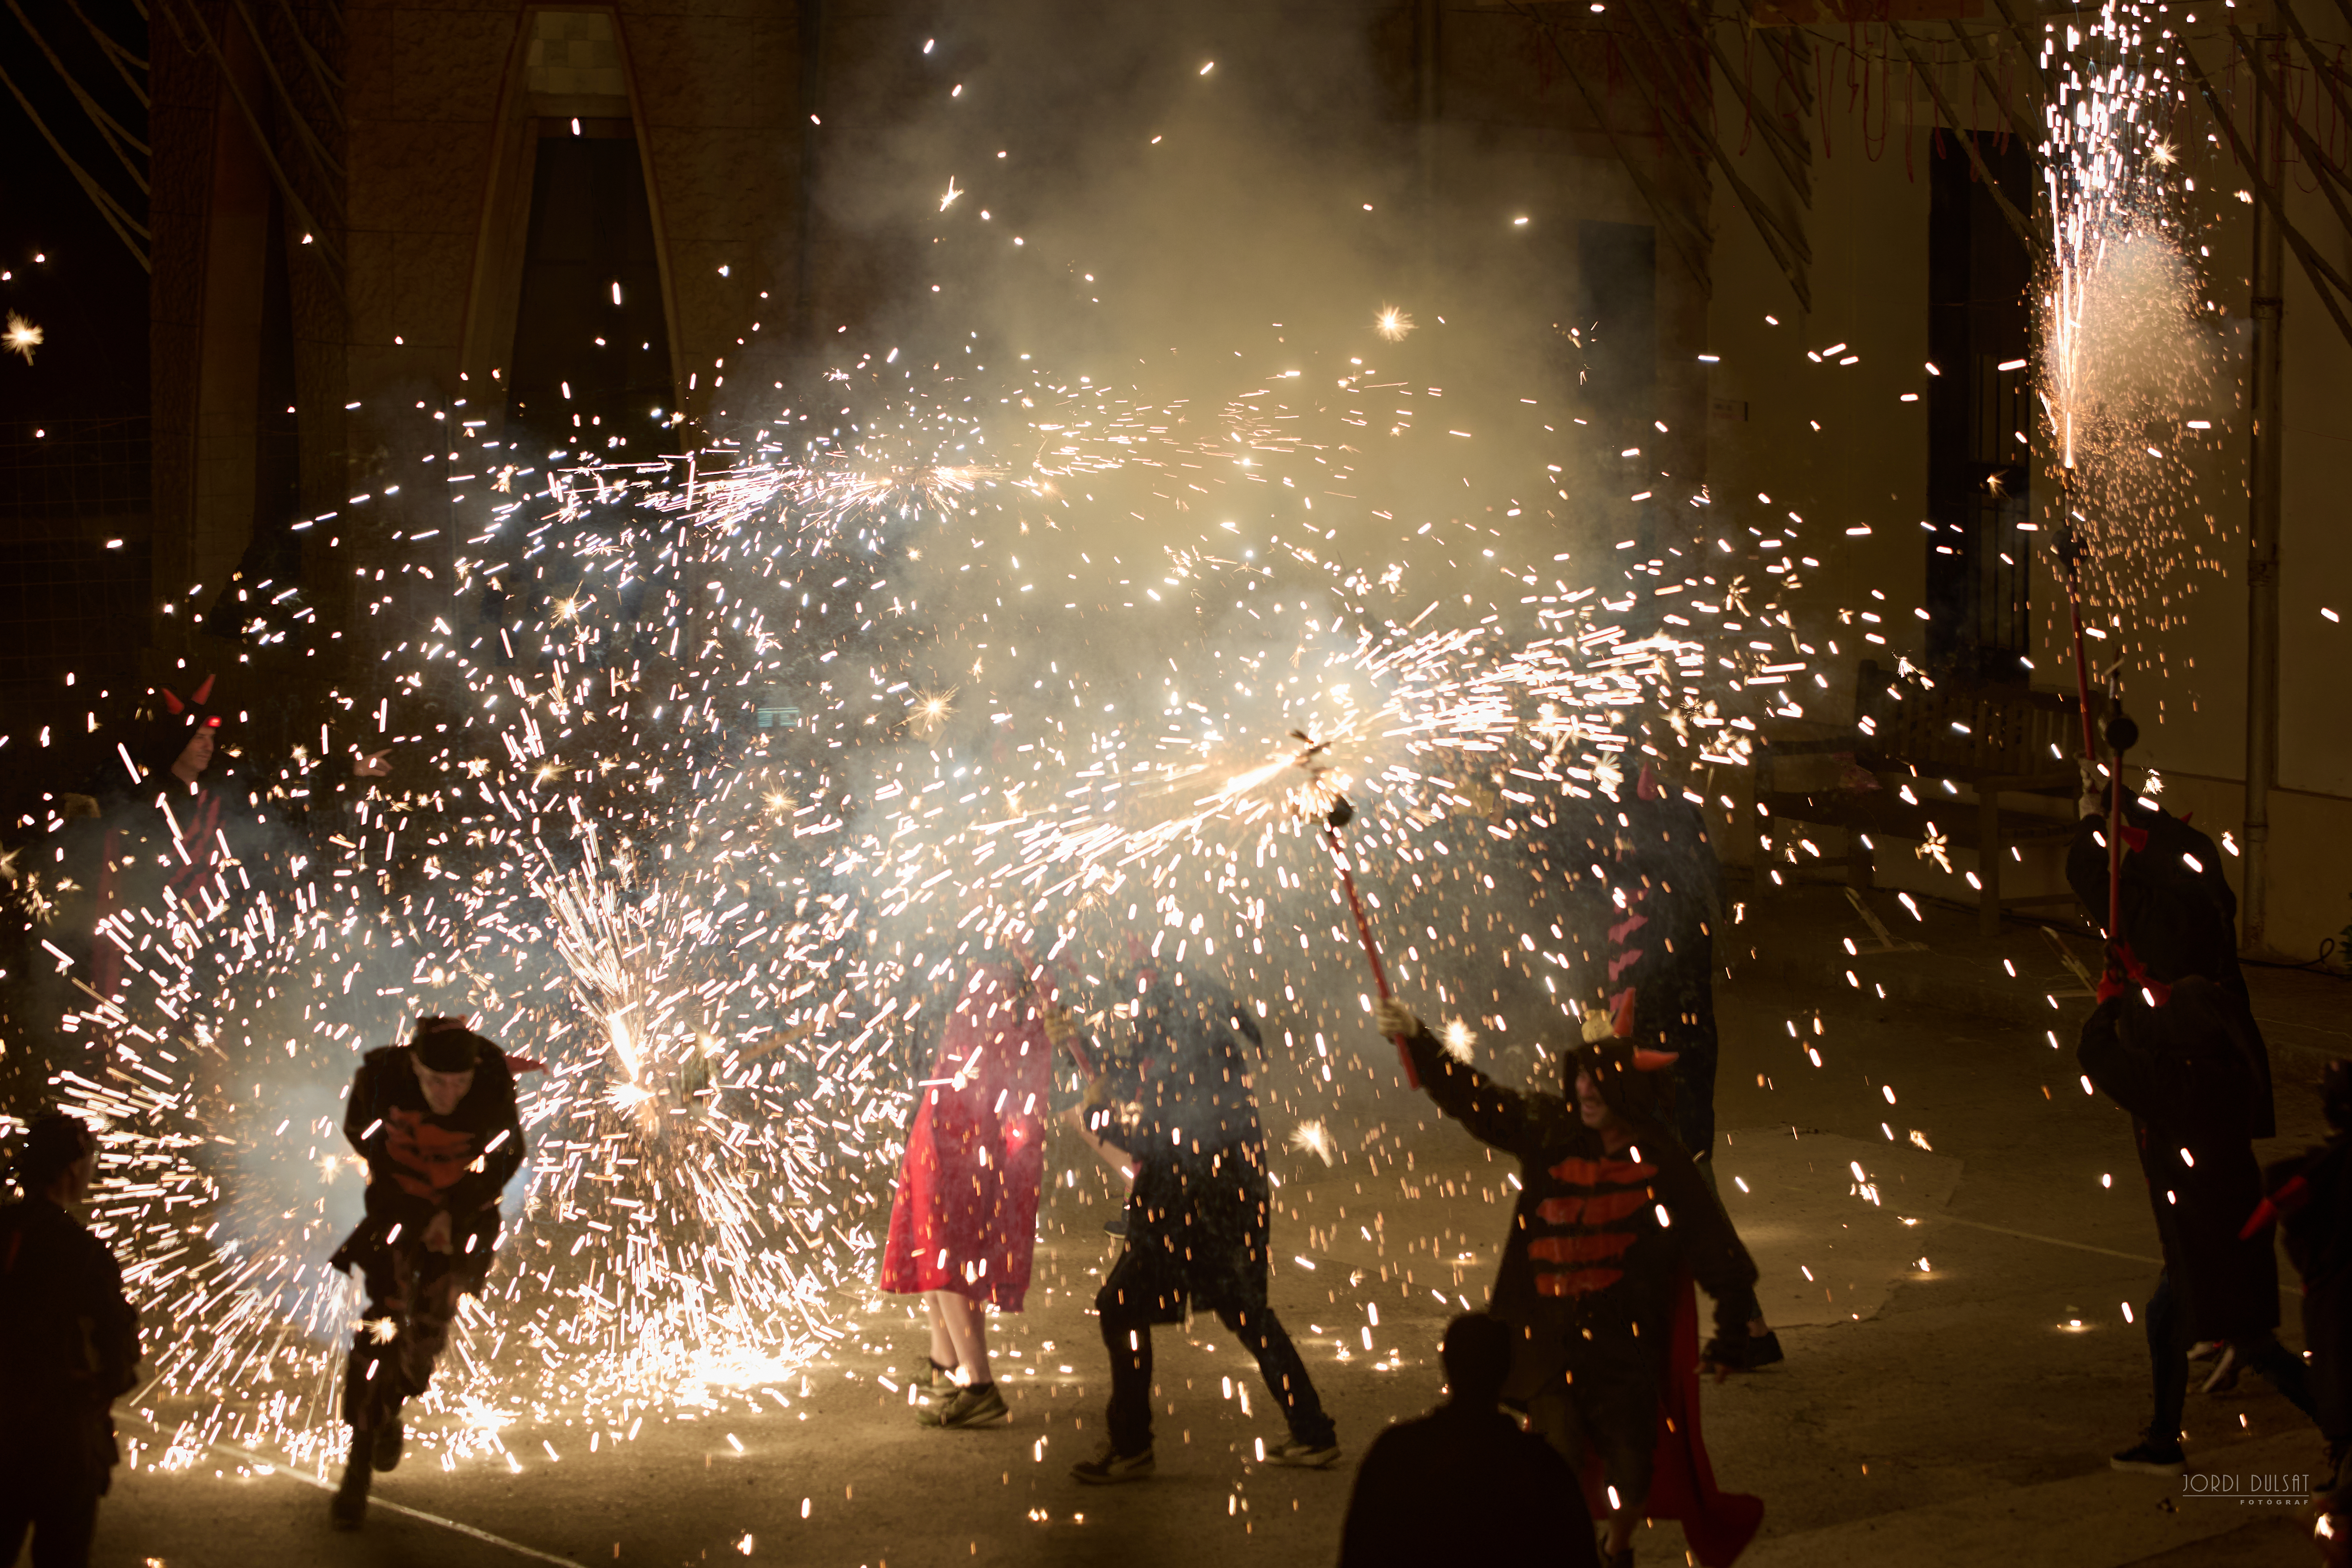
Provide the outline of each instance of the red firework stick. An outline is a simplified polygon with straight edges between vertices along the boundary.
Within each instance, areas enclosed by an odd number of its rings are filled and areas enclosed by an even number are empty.
[[[1391,1000],[1391,990],[1338,830],[1353,818],[1353,806],[1344,796],[1335,793],[1332,805],[1324,816],[1325,841],[1329,848],[1381,1001]],[[1327,744],[1313,742],[1301,731],[1292,731],[1293,737],[1308,743],[1297,761],[1315,780],[1326,770],[1311,761]],[[1393,1036],[1408,1086],[1419,1089],[1421,1084],[1403,1036]]]
[[[1337,828],[1352,816],[1352,808],[1343,796],[1338,798],[1325,823],[1325,837],[1334,859],[1381,1000],[1390,1000],[1391,993],[1381,960],[1349,865]],[[1408,1087],[1418,1089],[1421,1086],[1404,1036],[1394,1037]]]

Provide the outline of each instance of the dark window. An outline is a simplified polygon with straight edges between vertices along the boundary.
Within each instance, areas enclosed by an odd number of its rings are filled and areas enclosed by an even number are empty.
[[[512,360],[508,369],[509,425],[539,439],[590,456],[648,455],[658,450],[655,412],[670,413],[674,395],[658,258],[637,143],[619,121],[620,134],[570,134],[570,121],[551,121],[538,145]],[[605,122],[583,122],[583,131],[609,130]]]
[[[1657,361],[1655,247],[1654,229],[1649,226],[1586,220],[1577,224],[1582,329],[1587,336],[1585,399],[1591,406],[1627,424],[1646,426],[1654,417]]]
[[[2027,374],[2032,335],[2032,274],[2029,255],[1947,129],[1940,155],[1932,158],[1929,240],[1929,358],[1942,374],[1928,379],[1927,563],[1928,657],[1932,667],[1990,680],[2021,680],[2030,638],[2028,610],[2032,553],[2036,535],[2018,527],[2031,520],[2031,451],[2018,435],[2032,436]],[[2013,205],[2032,211],[2032,176],[2027,151],[2012,140],[1979,135],[1978,148]]]

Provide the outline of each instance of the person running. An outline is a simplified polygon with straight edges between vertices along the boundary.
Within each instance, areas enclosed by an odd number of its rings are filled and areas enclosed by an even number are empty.
[[[913,1380],[926,1399],[918,1422],[940,1430],[985,1426],[1009,1421],[1011,1414],[992,1378],[985,1311],[1019,1312],[1030,1280],[1050,1097],[1055,1026],[1066,1030],[1052,995],[1014,964],[976,964],[949,1010],[908,1138],[877,1283],[885,1292],[922,1294],[930,1330],[929,1360]]]
[[[1182,1322],[1188,1307],[1213,1313],[1252,1355],[1285,1415],[1290,1436],[1265,1451],[1271,1464],[1326,1468],[1340,1456],[1334,1424],[1323,1409],[1302,1359],[1268,1302],[1269,1181],[1250,1058],[1243,1044],[1263,1045],[1247,1008],[1195,975],[1139,966],[1118,983],[1122,995],[1083,1115],[1089,1141],[1114,1152],[1135,1172],[1126,1207],[1124,1245],[1095,1300],[1111,1373],[1108,1440],[1098,1456],[1074,1466],[1071,1475],[1084,1484],[1105,1485],[1143,1479],[1155,1471],[1151,1402],[1153,1326]]]
[[[421,1018],[409,1043],[369,1051],[355,1074],[344,1124],[345,1137],[368,1164],[365,1218],[331,1259],[344,1273],[359,1268],[369,1294],[346,1365],[341,1415],[351,1429],[349,1457],[330,1511],[336,1528],[355,1531],[364,1521],[372,1473],[395,1468],[404,1447],[403,1404],[426,1390],[463,1294],[481,1292],[500,1231],[500,1193],[525,1156],[512,1067],[499,1047],[456,1017]]]
[[[2232,1364],[2260,1372],[2305,1414],[2317,1419],[2305,1365],[2274,1338],[2280,1317],[2275,1253],[2267,1231],[2244,1227],[2265,1196],[2252,1141],[2270,1113],[2269,1084],[2255,1064],[2260,1044],[2244,997],[2220,980],[2192,973],[2173,984],[2111,973],[2101,981],[2099,1005],[2083,1027],[2077,1052],[2081,1069],[2098,1089],[2128,1111],[2165,1263],[2142,1315],[2151,1360],[2154,1414],[2140,1441],[2110,1457],[2116,1469],[2178,1475],[2186,1468],[2180,1434],[2192,1343],[2202,1340],[2226,1345]]]
[[[1574,1473],[1555,1448],[1497,1408],[1513,1362],[1514,1332],[1497,1318],[1479,1311],[1457,1317],[1448,1325],[1439,1351],[1450,1397],[1427,1415],[1391,1426],[1373,1441],[1359,1469],[1343,1529],[1339,1568],[1426,1568],[1440,1563],[1508,1565],[1513,1568],[1599,1568],[1591,1521]]]
[[[95,1177],[98,1146],[87,1126],[75,1117],[53,1112],[30,1122],[14,1170],[23,1200],[0,1210],[0,1563],[15,1563],[29,1531],[33,1568],[80,1568],[89,1562],[100,1502],[121,1456],[109,1407],[137,1384],[141,1352],[138,1314],[126,1299],[116,1258],[69,1212],[87,1198]]]
[[[1708,1568],[1734,1562],[1761,1522],[1759,1500],[1717,1491],[1699,1433],[1695,1366],[1701,1363],[1692,1279],[1716,1300],[1715,1329],[1702,1359],[1718,1375],[1753,1364],[1752,1337],[1769,1331],[1752,1315],[1757,1271],[1722,1207],[1669,1129],[1670,1059],[1633,1047],[1598,1009],[1586,1017],[1587,1040],[1564,1058],[1563,1076],[1573,1097],[1507,1089],[1450,1054],[1403,1004],[1383,1000],[1374,1012],[1380,1032],[1405,1041],[1418,1076],[1439,1109],[1479,1140],[1518,1159],[1524,1184],[1492,1294],[1492,1311],[1515,1331],[1515,1361],[1505,1391],[1571,1464],[1586,1468],[1588,1498],[1608,1520],[1603,1561],[1612,1568],[1631,1568],[1633,1530],[1643,1517],[1680,1518],[1693,1554]]]

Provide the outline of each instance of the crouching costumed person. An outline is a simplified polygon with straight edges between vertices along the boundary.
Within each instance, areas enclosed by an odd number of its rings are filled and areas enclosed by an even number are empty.
[[[1562,1065],[1572,1097],[1507,1089],[1448,1053],[1418,1018],[1400,1004],[1383,1001],[1376,1014],[1381,1032],[1404,1040],[1418,1076],[1439,1108],[1482,1142],[1519,1160],[1524,1182],[1493,1292],[1491,1312],[1514,1330],[1515,1357],[1504,1394],[1582,1475],[1592,1514],[1608,1521],[1601,1559],[1611,1568],[1629,1568],[1633,1528],[1645,1517],[1680,1520],[1693,1557],[1706,1568],[1725,1568],[1743,1551],[1762,1521],[1759,1499],[1717,1491],[1699,1431],[1698,1373],[1702,1365],[1693,1279],[1716,1301],[1716,1333],[1704,1349],[1704,1364],[1720,1374],[1758,1365],[1761,1323],[1751,1320],[1757,1271],[1723,1209],[1670,1130],[1671,1056],[1633,1048],[1598,1011],[1586,1019],[1588,1038]]]
[[[364,1518],[372,1472],[394,1468],[403,1449],[402,1405],[427,1388],[462,1295],[482,1290],[499,1233],[499,1194],[525,1159],[512,1067],[499,1048],[456,1018],[423,1018],[408,1045],[381,1047],[365,1055],[352,1087],[344,1135],[368,1163],[365,1219],[331,1258],[338,1269],[361,1271],[369,1294],[346,1368],[342,1414],[352,1433],[350,1457],[331,1509],[337,1528],[357,1529]]]

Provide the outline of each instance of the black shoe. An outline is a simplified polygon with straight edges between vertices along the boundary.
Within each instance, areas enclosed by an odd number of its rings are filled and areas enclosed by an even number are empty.
[[[2162,1447],[2151,1438],[2144,1438],[2141,1442],[2111,1457],[2111,1467],[2117,1470],[2172,1476],[2180,1476],[2186,1468],[2185,1455],[2177,1443]]]
[[[1265,1450],[1265,1463],[1292,1468],[1320,1469],[1327,1468],[1339,1458],[1341,1450],[1335,1438],[1318,1442],[1293,1437]]]
[[[331,1524],[338,1531],[352,1531],[361,1529],[365,1517],[373,1471],[366,1456],[359,1451],[359,1446],[355,1441],[352,1458],[347,1464],[340,1483],[331,1500],[330,1512]]]
[[[389,1472],[396,1468],[403,1453],[404,1435],[403,1424],[397,1420],[391,1420],[373,1428],[368,1458],[372,1468],[378,1473]]]
[[[1123,1214],[1104,1222],[1102,1227],[1105,1234],[1116,1238],[1124,1239],[1128,1234],[1128,1221]]]
[[[1112,1485],[1145,1479],[1152,1476],[1156,1468],[1154,1452],[1148,1448],[1139,1454],[1123,1456],[1107,1444],[1095,1458],[1078,1462],[1071,1468],[1070,1475],[1075,1480],[1090,1485]]]
[[[1769,1331],[1760,1335],[1750,1335],[1747,1342],[1747,1349],[1742,1363],[1742,1370],[1751,1371],[1780,1363],[1786,1358],[1776,1332]]]

